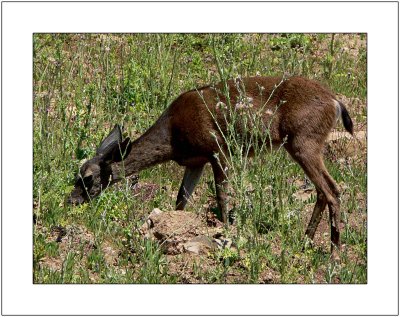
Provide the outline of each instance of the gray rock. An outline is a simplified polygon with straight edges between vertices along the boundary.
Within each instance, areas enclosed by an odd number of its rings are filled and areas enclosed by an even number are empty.
[[[209,238],[203,235],[200,235],[195,237],[189,241],[185,243],[184,244],[184,250],[198,255],[201,254],[206,254],[216,248],[216,244]]]

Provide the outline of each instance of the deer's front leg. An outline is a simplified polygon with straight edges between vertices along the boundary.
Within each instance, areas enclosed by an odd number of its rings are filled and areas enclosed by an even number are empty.
[[[227,191],[228,187],[227,176],[227,168],[226,164],[222,161],[218,159],[213,159],[211,162],[212,168],[213,170],[216,189],[216,195],[218,206],[221,212],[222,218],[223,223],[228,226],[227,197]]]
[[[183,210],[188,200],[192,194],[194,189],[198,182],[202,174],[204,165],[197,167],[186,167],[184,175],[179,192],[178,193],[176,205],[176,210]]]

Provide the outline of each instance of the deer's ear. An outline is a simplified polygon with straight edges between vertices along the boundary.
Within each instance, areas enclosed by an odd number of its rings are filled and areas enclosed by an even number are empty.
[[[119,125],[115,125],[113,129],[109,134],[101,143],[98,148],[96,152],[96,155],[105,156],[107,156],[112,153],[119,147],[118,144],[121,143],[122,139],[122,133],[121,128]]]
[[[114,147],[112,151],[102,156],[102,159],[106,162],[119,162],[123,160],[129,153],[130,152],[132,147],[132,143],[129,137],[127,137],[124,141],[118,144]]]
[[[119,144],[120,145],[116,147],[113,153],[112,158],[113,161],[116,162],[122,161],[130,152],[132,147],[132,143],[129,137],[128,137],[124,139],[124,141]]]

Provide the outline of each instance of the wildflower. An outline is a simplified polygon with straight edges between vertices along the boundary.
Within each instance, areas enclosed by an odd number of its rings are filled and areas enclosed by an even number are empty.
[[[226,104],[220,101],[216,104],[216,108],[219,109],[227,109],[227,108]]]

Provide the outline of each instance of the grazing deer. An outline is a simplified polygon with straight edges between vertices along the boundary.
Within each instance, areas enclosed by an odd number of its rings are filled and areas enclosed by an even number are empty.
[[[100,194],[107,186],[153,165],[171,160],[186,167],[176,203],[176,209],[183,210],[199,179],[206,163],[211,163],[215,181],[217,202],[222,214],[223,221],[227,223],[226,191],[227,187],[227,172],[226,152],[228,148],[224,137],[231,117],[227,113],[233,113],[242,107],[253,114],[257,114],[266,127],[264,141],[274,145],[283,145],[290,155],[301,167],[316,187],[317,199],[310,222],[305,234],[312,240],[325,208],[328,204],[331,227],[331,252],[340,249],[340,206],[339,191],[335,182],[323,164],[323,147],[329,133],[336,123],[337,119],[341,116],[345,129],[353,135],[353,123],[344,105],[336,99],[333,93],[316,82],[300,77],[281,78],[277,77],[252,77],[238,80],[232,80],[213,86],[208,86],[183,93],[169,106],[155,123],[140,137],[132,142],[127,138],[123,141],[120,127],[116,126],[98,147],[95,157],[82,165],[75,186],[68,200],[71,204],[81,203]],[[252,131],[244,129],[243,125],[235,123],[235,133],[244,138]]]

